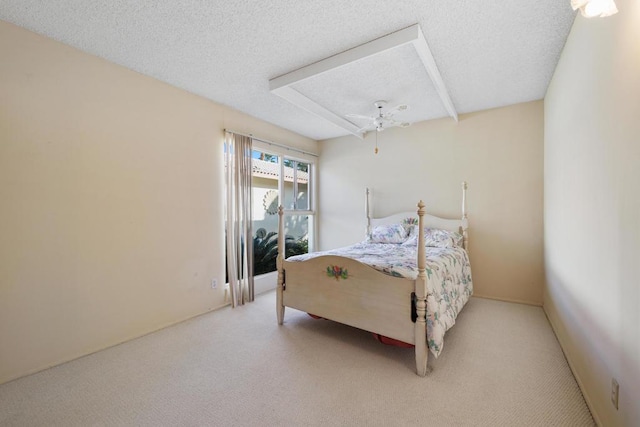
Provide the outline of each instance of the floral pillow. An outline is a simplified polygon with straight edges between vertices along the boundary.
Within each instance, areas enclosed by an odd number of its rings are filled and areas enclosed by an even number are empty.
[[[425,240],[425,247],[437,247],[441,248],[452,247],[463,247],[463,237],[460,233],[441,229],[429,228],[424,230]],[[418,226],[413,226],[410,231],[407,239],[402,245],[417,245],[418,239]]]
[[[374,227],[373,228],[368,239],[368,242],[373,243],[403,243],[407,238],[407,232],[405,228],[400,224],[393,224],[389,225],[382,225]]]
[[[412,217],[408,217],[404,219],[403,219],[401,223],[405,229],[408,236],[415,227],[417,230],[418,222],[418,218]]]

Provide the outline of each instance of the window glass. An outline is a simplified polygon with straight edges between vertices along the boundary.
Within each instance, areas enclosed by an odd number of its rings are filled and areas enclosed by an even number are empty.
[[[284,159],[284,205],[286,209],[295,210],[310,210],[309,183],[311,166],[309,163],[288,159]]]
[[[285,209],[310,210],[311,206],[309,193],[311,164],[290,159],[277,155],[254,149],[252,156],[252,190],[253,206],[252,219],[254,254],[254,276],[276,271],[276,267],[278,232],[278,224],[279,188],[283,188]],[[287,214],[285,218],[285,249],[287,257],[309,252],[309,231],[312,227],[312,215],[293,215]]]
[[[308,253],[309,251],[309,228],[310,220],[309,215],[288,215],[285,219],[285,233],[286,237],[285,244],[286,257]]]

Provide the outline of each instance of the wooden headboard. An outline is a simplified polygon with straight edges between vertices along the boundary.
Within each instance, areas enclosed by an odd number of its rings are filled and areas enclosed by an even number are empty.
[[[460,219],[451,219],[443,218],[427,214],[424,215],[424,228],[436,228],[459,232],[463,237],[463,244],[465,249],[468,249],[468,220],[466,210],[466,197],[467,183],[462,181],[462,214]],[[370,233],[373,226],[384,225],[399,223],[403,223],[407,218],[414,218],[417,222],[417,207],[415,211],[407,211],[394,214],[386,217],[378,218],[372,218],[370,212],[370,191],[368,187],[366,190],[365,208],[365,212],[367,220],[366,235],[367,237]]]

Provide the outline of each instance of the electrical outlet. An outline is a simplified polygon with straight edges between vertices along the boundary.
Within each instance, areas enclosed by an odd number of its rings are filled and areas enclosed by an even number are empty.
[[[618,409],[619,391],[619,385],[615,378],[612,378],[611,397],[611,399],[612,403],[616,409]]]
[[[211,283],[211,287],[212,289],[216,289],[217,287],[217,279],[212,279]]]

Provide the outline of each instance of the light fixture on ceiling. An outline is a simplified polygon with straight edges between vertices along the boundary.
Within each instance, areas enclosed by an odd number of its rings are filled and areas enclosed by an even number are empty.
[[[403,104],[397,106],[384,112],[383,109],[387,103],[386,101],[376,101],[374,104],[378,111],[376,116],[370,116],[355,114],[347,114],[346,117],[353,119],[365,119],[369,121],[368,124],[358,130],[358,132],[362,132],[375,130],[380,132],[389,127],[406,127],[410,125],[410,123],[396,121],[393,117],[396,113],[405,111],[409,108],[407,105]]]
[[[614,0],[571,0],[571,5],[574,10],[580,9],[582,15],[587,18],[598,17],[606,17],[617,13],[618,11]]]

